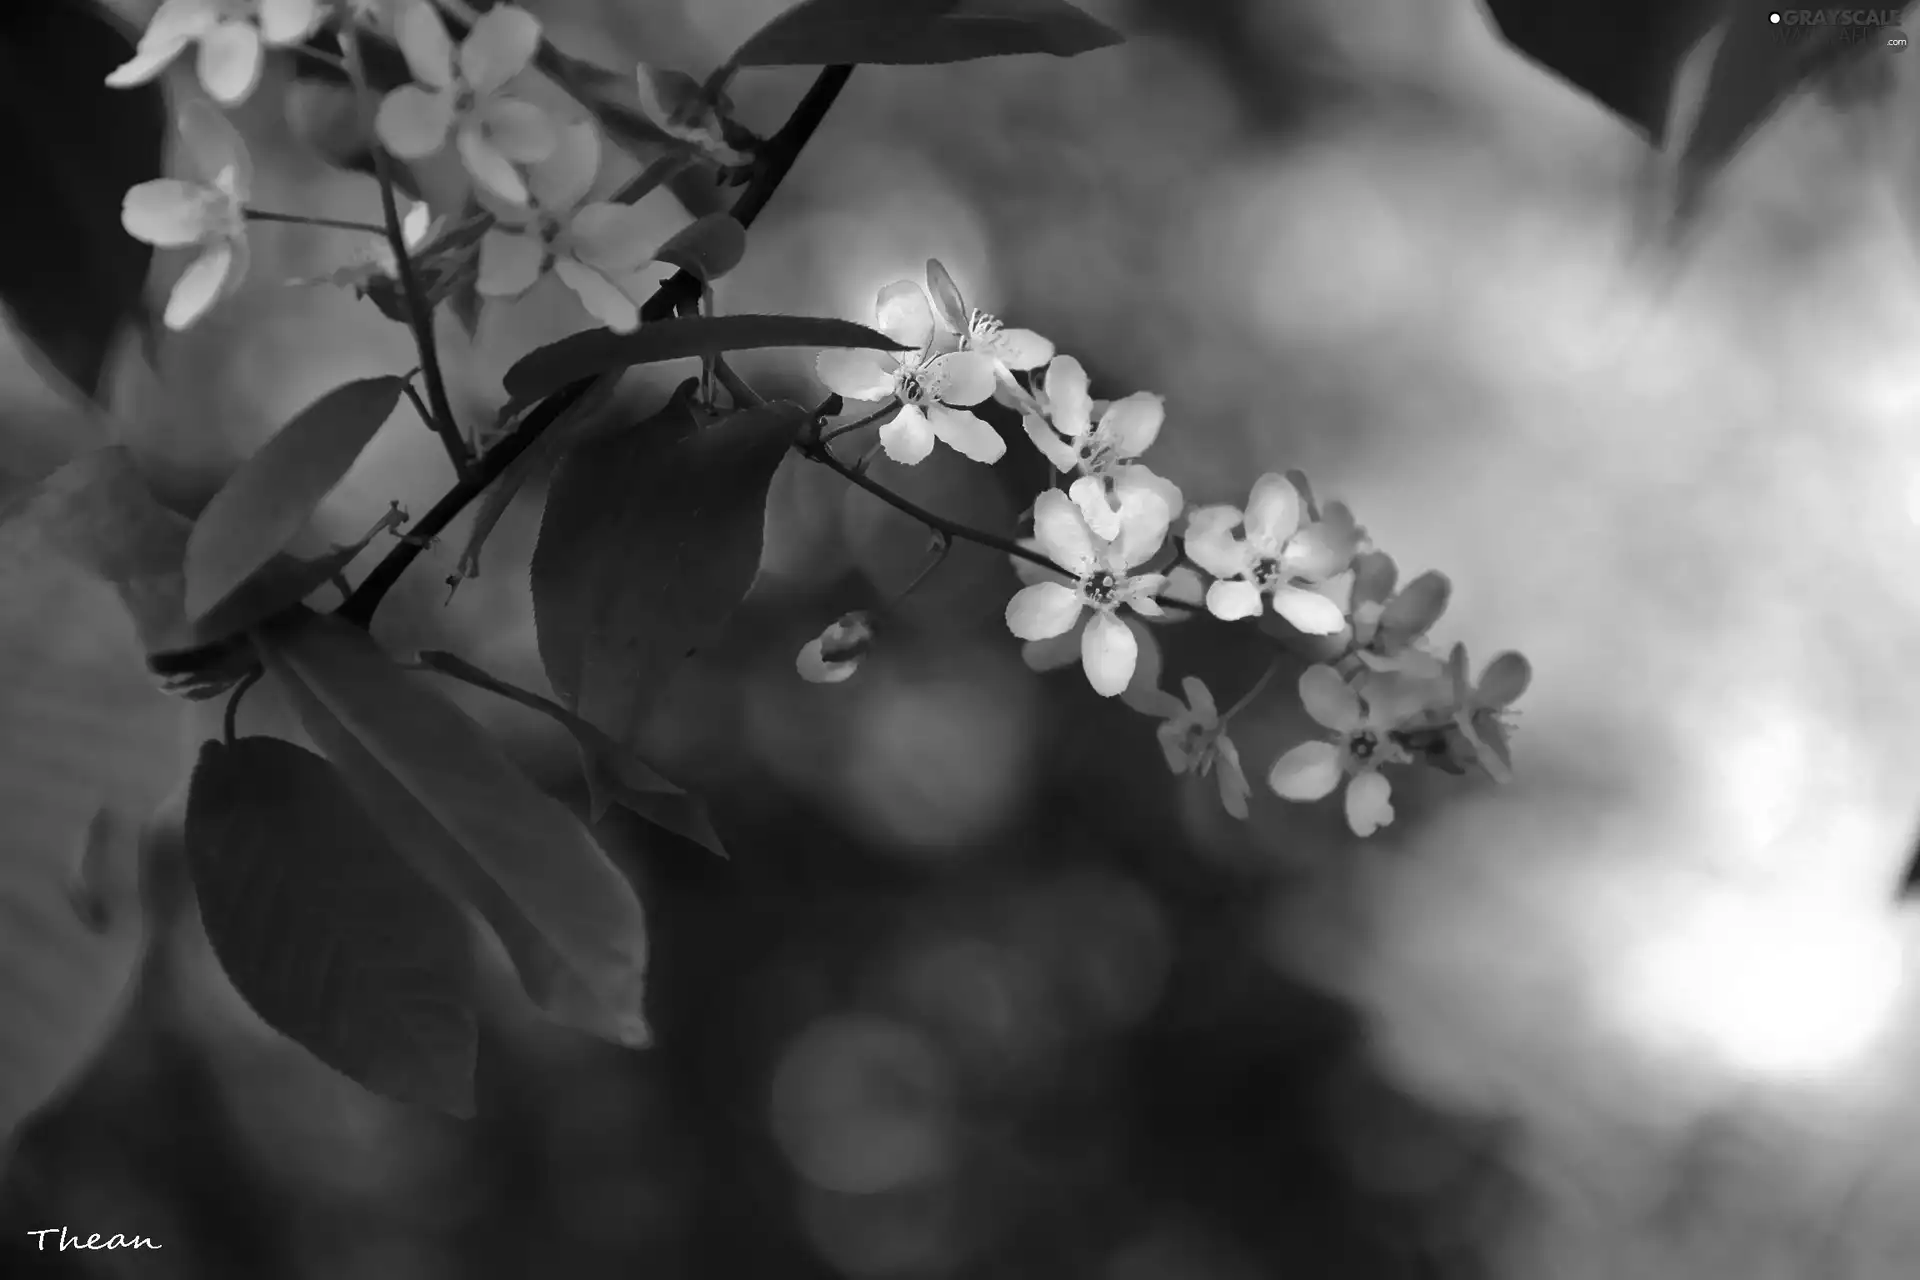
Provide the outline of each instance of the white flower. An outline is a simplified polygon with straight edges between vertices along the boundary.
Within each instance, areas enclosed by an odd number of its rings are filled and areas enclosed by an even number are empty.
[[[896,354],[841,348],[822,352],[815,363],[822,383],[847,400],[871,402],[895,398],[902,407],[879,431],[880,442],[889,459],[908,465],[918,464],[930,454],[937,439],[974,461],[991,464],[1005,454],[1005,442],[990,425],[967,409],[992,395],[996,380],[992,363],[979,353],[960,351],[932,356],[933,317],[925,294],[918,284],[901,280],[882,289],[876,300],[876,329],[913,350]]]
[[[401,159],[418,160],[440,151],[451,132],[465,168],[479,186],[514,204],[526,204],[529,190],[516,167],[547,159],[557,145],[556,130],[540,107],[503,94],[504,87],[531,64],[541,40],[540,22],[522,8],[501,4],[480,16],[456,51],[436,7],[428,0],[413,0],[396,19],[396,37],[417,84],[398,87],[386,95],[379,108],[375,128],[385,149]]]
[[[1166,505],[1169,521],[1180,513],[1185,501],[1178,487],[1134,461],[1155,441],[1164,421],[1164,397],[1141,391],[1108,404],[1095,424],[1086,373],[1079,361],[1069,356],[1057,356],[1047,365],[1041,399],[1044,415],[1028,412],[1022,421],[1029,438],[1059,472],[1079,475],[1068,491],[1098,535],[1114,537],[1130,494],[1153,493]]]
[[[1427,679],[1439,679],[1445,665],[1428,644],[1427,633],[1443,614],[1450,599],[1450,581],[1440,571],[1425,572],[1391,595],[1395,569],[1392,560],[1383,553],[1375,552],[1361,556],[1357,562],[1368,571],[1357,577],[1352,616],[1356,656],[1371,669],[1382,672],[1399,671]]]
[[[1390,783],[1379,771],[1383,765],[1409,762],[1407,752],[1392,736],[1400,724],[1399,709],[1388,699],[1366,700],[1331,667],[1318,665],[1308,668],[1299,679],[1299,692],[1306,710],[1319,723],[1335,733],[1332,741],[1311,741],[1292,748],[1277,760],[1268,774],[1268,786],[1283,799],[1306,802],[1319,800],[1335,791],[1344,776],[1352,776],[1345,795],[1345,811],[1350,829],[1365,838],[1393,820]]]
[[[1223,807],[1233,817],[1245,821],[1249,812],[1248,801],[1251,791],[1235,744],[1229,738],[1210,691],[1198,677],[1187,676],[1182,681],[1186,704],[1165,694],[1174,711],[1157,727],[1156,734],[1171,772],[1204,777],[1214,771]]]
[[[704,99],[701,84],[686,73],[639,63],[635,69],[640,113],[670,136],[693,145],[717,163],[728,165],[743,163],[746,158],[726,143],[717,107]]]
[[[251,186],[251,166],[242,140],[219,112],[202,102],[191,102],[181,110],[180,129],[189,157],[202,180],[160,179],[141,183],[128,190],[123,199],[122,224],[132,237],[160,248],[199,247],[199,255],[176,281],[163,315],[166,327],[178,331],[189,327],[221,299],[232,294],[244,279],[249,261],[245,209]]]
[[[1150,617],[1162,613],[1154,597],[1166,581],[1165,575],[1133,573],[1160,548],[1168,528],[1163,511],[1151,505],[1124,523],[1116,540],[1098,539],[1075,504],[1063,493],[1051,489],[1036,500],[1034,515],[1035,536],[1043,552],[1070,575],[1072,583],[1042,581],[1025,587],[1010,600],[1005,615],[1010,632],[1025,641],[1044,640],[1069,631],[1088,607],[1094,611],[1082,635],[1081,659],[1090,684],[1103,697],[1117,696],[1129,686],[1139,656],[1134,633],[1115,614],[1121,604]]]
[[[1159,717],[1173,714],[1179,703],[1159,687],[1162,667],[1160,645],[1147,623],[1163,625],[1188,619],[1195,610],[1174,608],[1155,616],[1126,614],[1121,619],[1133,634],[1138,652],[1134,673],[1120,700],[1143,715]],[[1046,673],[1081,662],[1084,628],[1095,614],[1085,612],[1073,626],[1058,635],[1022,643],[1022,661],[1036,673]],[[1170,571],[1158,597],[1197,607],[1204,593],[1204,581],[1188,566],[1179,566]],[[1074,580],[1058,569],[1049,570],[1024,557],[1009,556],[1010,563],[1023,586],[1047,582],[1072,584]],[[1019,539],[1019,546],[1040,553],[1041,549],[1037,538]]]
[[[871,616],[863,611],[855,611],[844,615],[801,649],[796,658],[796,669],[802,678],[813,683],[840,683],[853,675],[870,649],[874,635]]]
[[[1531,681],[1531,663],[1518,651],[1506,651],[1493,658],[1483,670],[1477,682],[1467,680],[1468,655],[1463,644],[1456,644],[1450,654],[1447,666],[1452,698],[1450,727],[1467,750],[1463,753],[1483,768],[1497,782],[1511,782],[1512,768],[1508,740],[1512,729],[1508,719],[1510,706],[1523,695]]]
[[[928,288],[941,323],[957,338],[959,349],[978,352],[992,361],[1001,384],[1018,389],[1012,374],[1041,368],[1054,358],[1055,344],[1031,329],[1006,328],[1001,320],[987,312],[967,306],[953,278],[936,258],[927,260]]]
[[[1259,616],[1266,597],[1271,597],[1274,611],[1306,635],[1335,635],[1347,626],[1341,604],[1308,584],[1323,583],[1341,573],[1353,557],[1351,532],[1327,521],[1301,526],[1302,498],[1284,475],[1268,473],[1256,480],[1245,512],[1227,505],[1202,508],[1191,515],[1184,544],[1188,557],[1218,580],[1208,589],[1207,607],[1217,618],[1233,620]],[[1233,530],[1244,524],[1244,537],[1236,537]]]
[[[317,26],[323,13],[322,0],[163,0],[138,43],[134,57],[107,75],[105,84],[120,89],[148,83],[161,74],[189,45],[198,44],[197,73],[208,94],[226,106],[236,105],[249,97],[261,78],[264,46],[283,47],[303,42]]]
[[[640,270],[652,260],[655,248],[646,215],[633,206],[609,202],[582,203],[598,174],[601,137],[592,121],[580,121],[563,126],[555,151],[528,170],[529,203],[518,206],[488,201],[499,222],[481,240],[477,289],[484,297],[511,298],[526,293],[549,269],[576,294],[589,314],[616,332],[630,332],[639,325]]]

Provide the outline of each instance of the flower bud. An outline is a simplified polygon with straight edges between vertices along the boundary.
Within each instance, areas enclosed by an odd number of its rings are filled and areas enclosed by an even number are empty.
[[[871,647],[874,635],[871,616],[863,611],[853,611],[843,616],[800,650],[796,659],[796,670],[803,679],[815,683],[840,683],[853,675]]]

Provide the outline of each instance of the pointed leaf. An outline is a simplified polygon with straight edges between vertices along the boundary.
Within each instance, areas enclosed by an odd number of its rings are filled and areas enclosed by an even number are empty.
[[[117,90],[103,83],[108,73],[134,56],[133,44],[101,6],[77,3],[11,3],[0,5],[0,116],[9,137],[8,180],[12,190],[33,195],[0,203],[0,298],[20,329],[63,377],[90,398],[100,399],[109,354],[123,325],[139,316],[154,250],[126,233],[120,222],[122,198],[130,187],[162,176],[168,114],[161,82]],[[76,145],[83,147],[86,163],[76,163]]]
[[[269,736],[203,744],[189,792],[185,839],[188,862],[208,939],[230,981],[261,1019],[340,1072],[381,1096],[470,1117],[477,1033],[471,955],[460,911],[404,860],[324,757]]]
[[[927,287],[936,313],[947,328],[955,334],[966,334],[968,327],[968,310],[958,286],[946,268],[936,259],[929,258],[926,265]]]
[[[642,718],[685,657],[713,641],[751,585],[762,558],[767,487],[807,416],[799,406],[781,401],[737,413],[711,426],[695,429],[682,394],[653,422],[616,437],[586,442],[565,459],[552,485],[532,568],[537,632],[542,658],[554,688],[580,715],[622,743],[630,742]]]
[[[211,644],[234,637],[292,609],[321,588],[335,582],[381,531],[399,528],[406,520],[396,503],[361,539],[352,544],[335,547],[326,554],[309,560],[278,552],[237,589],[194,624],[195,638],[201,644]]]
[[[646,324],[626,335],[603,329],[582,331],[529,353],[510,367],[503,382],[514,404],[528,404],[580,379],[644,364],[691,357],[706,357],[730,351],[776,347],[865,348],[893,351],[908,348],[863,325],[837,319],[779,315],[732,315],[670,318]]]
[[[574,815],[522,775],[478,724],[402,670],[365,632],[330,616],[261,632],[260,647],[268,668],[293,697],[307,730],[343,773],[382,826],[439,886],[459,893],[484,913],[512,952],[530,992],[556,1016],[624,1044],[643,1045],[650,1037],[642,1011],[647,955],[646,925],[636,893]]]
[[[935,64],[1014,54],[1043,53],[1065,57],[1120,43],[1122,36],[1063,0],[803,0],[761,28],[739,50],[732,61],[741,66],[866,64]]]
[[[747,252],[746,228],[729,214],[716,213],[697,219],[672,237],[655,252],[655,260],[681,268],[709,283],[720,278],[737,266]]]
[[[326,394],[293,418],[241,466],[213,498],[194,525],[186,550],[187,610],[196,619],[202,618],[238,589],[305,526],[321,501],[340,481],[398,404],[405,381],[396,377],[375,377],[347,383]]]

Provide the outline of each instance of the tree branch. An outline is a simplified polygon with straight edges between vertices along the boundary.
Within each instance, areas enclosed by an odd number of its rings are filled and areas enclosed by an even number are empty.
[[[487,487],[598,381],[591,377],[567,385],[530,410],[510,433],[493,446],[409,531],[409,539],[396,545],[369,573],[337,611],[338,617],[366,628],[382,600],[429,541],[438,536]],[[854,69],[849,64],[824,68],[782,128],[770,138],[756,160],[753,177],[730,212],[741,224],[749,227],[771,199],[822,122]],[[644,322],[673,315],[701,297],[700,278],[682,270],[663,283],[640,311]]]

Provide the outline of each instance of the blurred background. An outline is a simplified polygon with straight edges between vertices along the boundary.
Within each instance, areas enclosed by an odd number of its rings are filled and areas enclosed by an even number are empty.
[[[1648,262],[1633,237],[1648,147],[1624,122],[1507,47],[1470,0],[1115,0],[1086,4],[1130,41],[1084,57],[859,70],[719,291],[721,308],[869,317],[875,290],[940,257],[974,303],[1047,334],[1090,368],[1096,396],[1161,391],[1170,416],[1153,461],[1197,502],[1240,502],[1257,473],[1302,466],[1412,572],[1446,569],[1457,601],[1439,636],[1533,658],[1514,788],[1424,778],[1398,790],[1398,823],[1366,845],[1345,836],[1335,806],[1283,806],[1258,781],[1305,729],[1280,680],[1235,731],[1256,790],[1249,824],[1225,816],[1209,783],[1169,777],[1146,720],[1092,696],[1077,671],[1033,674],[1001,621],[1016,580],[997,555],[964,546],[916,593],[854,680],[823,688],[795,677],[794,652],[843,611],[885,600],[925,563],[915,526],[797,459],[776,480],[762,576],[725,645],[689,664],[649,733],[660,763],[709,798],[730,862],[612,816],[600,831],[641,890],[653,931],[652,1050],[630,1054],[536,1022],[504,992],[483,1034],[477,1120],[446,1122],[371,1100],[259,1024],[218,973],[175,865],[148,868],[151,948],[122,1021],[79,1083],[28,1127],[0,1180],[0,1266],[23,1276],[1098,1278],[1105,1280],[1919,1276],[1907,921],[1889,905],[1919,806],[1915,682],[1920,283],[1904,227],[1914,140],[1896,111],[1799,103],[1730,175],[1723,207],[1684,263]],[[216,479],[298,409],[341,380],[411,366],[407,334],[343,291],[280,284],[343,266],[351,249],[323,230],[256,224],[250,287],[192,331],[120,361],[113,417],[82,413],[17,349],[0,366],[0,460],[16,486],[110,439],[188,489]],[[86,806],[100,777],[155,804],[172,792],[219,703],[181,739],[109,591],[43,593],[34,634],[10,637],[12,741],[35,744],[4,785]],[[446,596],[465,521],[416,566],[377,627],[397,649],[447,647],[510,681],[542,689],[525,569],[540,522],[535,483],[486,544],[482,576]],[[620,70],[636,59],[704,75],[781,0],[528,0],[561,48]],[[378,210],[372,183],[321,161],[338,104],[272,79],[236,117],[255,153],[257,206],[364,220]],[[513,358],[588,320],[553,281],[441,339],[457,408],[486,421]],[[1004,532],[1045,477],[1019,439],[991,471],[950,454],[874,474],[928,507]],[[356,537],[394,500],[420,514],[449,479],[435,440],[402,414],[327,506],[330,536]],[[1169,683],[1198,672],[1226,706],[1268,665],[1264,637],[1199,621],[1162,629]],[[544,784],[584,805],[571,747],[533,714],[450,686]],[[807,71],[752,71],[735,82],[741,118],[768,132],[808,84]],[[150,1236],[160,1252],[45,1253],[23,1233],[59,1226]],[[807,361],[777,354],[737,362],[765,393],[817,400]],[[664,401],[667,378],[625,387],[628,411]],[[265,732],[279,713],[256,691],[241,724]],[[662,239],[689,213],[656,197]],[[161,254],[156,291],[185,265]]]

